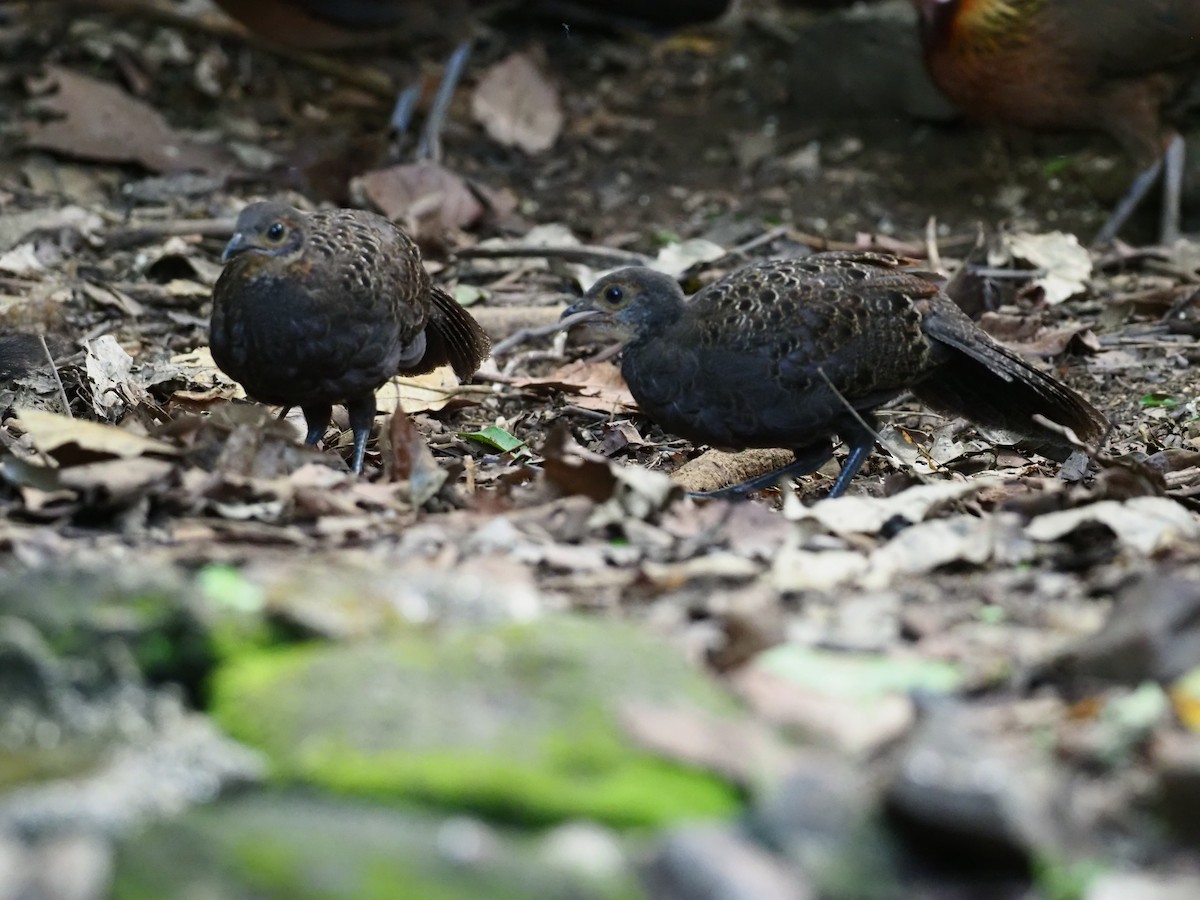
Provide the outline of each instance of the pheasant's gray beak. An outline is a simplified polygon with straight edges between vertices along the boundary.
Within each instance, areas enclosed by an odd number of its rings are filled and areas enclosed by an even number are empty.
[[[567,307],[559,317],[559,330],[568,329],[575,325],[594,320],[607,314],[603,311],[595,308],[589,299],[584,298]]]
[[[247,248],[245,237],[242,232],[236,232],[232,237],[225,247],[221,257],[221,262],[226,263],[234,256]]]

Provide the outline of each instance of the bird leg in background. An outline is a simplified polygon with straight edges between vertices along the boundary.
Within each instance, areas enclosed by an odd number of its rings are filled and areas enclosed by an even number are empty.
[[[1163,155],[1137,175],[1114,211],[1096,237],[1094,243],[1099,245],[1111,242],[1162,174],[1163,178],[1163,204],[1160,235],[1161,242],[1165,245],[1172,243],[1179,237],[1182,182],[1185,145],[1181,135],[1175,133],[1168,143]]]
[[[774,486],[787,477],[811,474],[833,457],[833,447],[831,441],[823,440],[808,446],[794,449],[795,459],[787,465],[739,483],[710,491],[699,491],[689,492],[690,497],[703,499],[744,498],[751,494]]]
[[[1169,142],[1164,155],[1164,183],[1162,216],[1160,230],[1160,240],[1164,246],[1170,246],[1180,237],[1180,229],[1183,179],[1185,158],[1185,142],[1181,134],[1174,134]]]
[[[428,115],[420,134],[415,154],[416,160],[437,162],[441,155],[440,135],[452,99],[469,57],[472,43],[468,40],[459,45],[448,60]],[[391,127],[399,137],[403,137],[411,124],[421,93],[420,83],[408,86],[398,97],[391,119]]]

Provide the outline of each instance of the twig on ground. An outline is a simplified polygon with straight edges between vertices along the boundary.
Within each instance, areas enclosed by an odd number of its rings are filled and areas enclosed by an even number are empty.
[[[1031,416],[1033,421],[1048,430],[1063,437],[1070,446],[1085,453],[1090,459],[1099,461],[1100,453],[1099,449],[1082,441],[1071,428],[1060,424],[1040,414],[1036,413]]]
[[[65,388],[60,376],[52,353],[49,348],[44,335],[39,335],[39,340],[46,358],[50,365],[50,369],[56,383],[61,401],[63,405],[64,414],[68,418],[73,418]]]
[[[937,222],[936,217],[931,215],[927,221],[925,234],[927,258],[930,268],[938,272],[942,272],[943,270],[938,243],[937,232]]]
[[[778,239],[789,235],[791,229],[787,226],[777,226],[753,238],[735,246],[727,251],[721,259],[737,256],[746,256],[750,251],[773,242]]]
[[[236,219],[232,218],[215,219],[173,220],[149,223],[137,226],[119,229],[108,233],[105,238],[105,245],[112,248],[124,248],[152,242],[165,237],[182,236],[219,237],[230,237],[233,233]]]
[[[491,354],[494,359],[506,355],[515,348],[531,340],[566,330],[573,325],[595,317],[595,312],[588,310],[550,324],[519,329],[511,335],[493,346]]]
[[[612,266],[644,266],[652,262],[651,257],[632,251],[624,251],[596,245],[577,245],[573,246],[543,246],[475,247],[463,248],[455,253],[458,258],[469,259],[473,258],[488,259],[552,258],[571,262]]]
[[[891,451],[883,444],[882,439],[877,430],[869,424],[836,386],[825,372],[823,366],[818,366],[817,371],[830,389],[851,415],[866,431],[872,435],[877,445],[883,449],[897,467],[904,468],[904,463]],[[919,473],[912,473],[918,477],[921,477]]]

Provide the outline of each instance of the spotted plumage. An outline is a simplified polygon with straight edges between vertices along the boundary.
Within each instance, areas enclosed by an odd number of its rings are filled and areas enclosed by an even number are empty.
[[[698,443],[730,448],[777,447],[795,449],[797,461],[788,472],[812,471],[832,456],[831,435],[839,435],[852,450],[831,494],[841,494],[874,445],[872,410],[910,390],[930,407],[1061,444],[1061,438],[1031,421],[1035,412],[1073,428],[1083,440],[1096,440],[1108,426],[1103,415],[1073,390],[1036,369],[981,331],[939,288],[935,277],[890,254],[840,252],[758,263],[735,272],[686,299],[674,278],[648,269],[626,268],[602,277],[564,316],[589,311],[623,341],[622,372],[641,409],[665,429]],[[752,490],[779,479],[781,472],[739,487]]]
[[[223,255],[226,265],[214,289],[210,344],[215,362],[225,373],[242,384],[252,398],[271,404],[302,407],[309,429],[307,443],[315,443],[325,432],[333,404],[346,404],[355,440],[353,469],[360,472],[366,441],[375,412],[374,391],[395,374],[419,374],[449,363],[461,378],[469,377],[487,355],[489,342],[477,323],[453,298],[431,283],[415,243],[393,222],[368,212],[344,209],[306,214],[284,204],[259,202],[244,208]]]

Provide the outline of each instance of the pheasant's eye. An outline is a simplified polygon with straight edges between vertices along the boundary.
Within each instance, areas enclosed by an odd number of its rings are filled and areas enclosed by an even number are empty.
[[[614,304],[620,303],[624,297],[624,293],[622,288],[618,286],[610,286],[604,293],[604,297],[607,302]]]
[[[284,225],[280,222],[275,222],[268,227],[266,231],[267,238],[273,241],[278,241],[283,237],[285,230]]]

